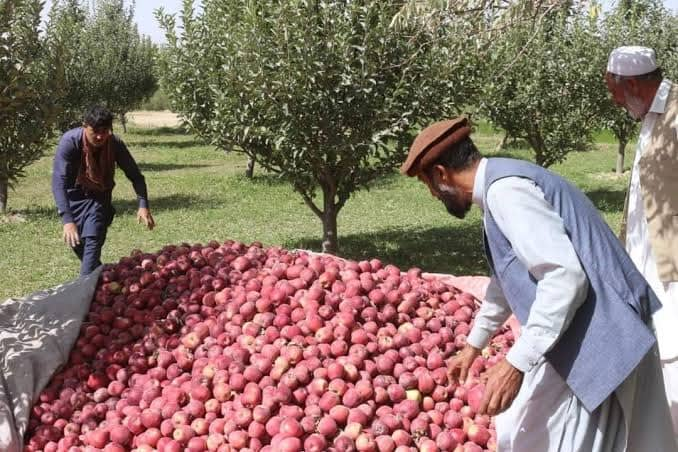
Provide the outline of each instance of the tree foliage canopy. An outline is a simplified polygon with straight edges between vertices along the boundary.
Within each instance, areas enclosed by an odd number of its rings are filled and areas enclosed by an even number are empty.
[[[133,4],[125,8],[124,0],[97,0],[92,11],[79,0],[56,0],[52,7],[47,28],[47,39],[60,51],[52,54],[53,61],[63,63],[66,80],[66,89],[59,103],[64,106],[60,121],[62,130],[78,122],[86,108],[94,104],[103,104],[120,116],[123,121],[125,113],[135,108],[152,95],[157,87],[157,77],[155,73],[157,48],[148,37],[141,37],[133,18]]]
[[[476,70],[469,52],[453,52],[442,45],[448,32],[461,32],[463,24],[426,28],[409,21],[395,28],[391,22],[402,6],[402,2],[380,0],[355,2],[339,1],[254,2],[243,0],[208,0],[203,2],[203,12],[195,17],[191,1],[186,1],[182,19],[184,32],[179,36],[175,33],[174,18],[160,13],[161,20],[168,32],[168,49],[163,58],[164,83],[169,86],[174,108],[179,111],[194,131],[219,148],[236,150],[254,157],[262,166],[288,180],[310,208],[323,222],[324,250],[336,251],[336,216],[354,191],[366,187],[377,177],[391,170],[403,160],[415,126],[428,120],[441,118],[461,108],[468,99],[472,86],[465,83],[464,75]],[[446,77],[453,70],[459,75],[454,78]]]
[[[536,163],[546,167],[563,160],[569,151],[586,149],[590,145],[592,132],[596,123],[597,104],[602,101],[599,87],[603,82],[604,69],[591,58],[591,48],[597,43],[595,22],[587,16],[569,8],[551,10],[533,24],[522,24],[505,31],[501,39],[493,43],[488,62],[489,74],[478,110],[494,124],[507,131],[510,136],[524,139],[533,150]]]
[[[55,101],[62,85],[61,70],[60,65],[50,66],[47,62],[45,44],[39,33],[40,15],[43,3],[38,0],[0,0],[0,213],[6,213],[8,190],[23,174],[26,167],[43,155],[52,130],[53,122],[58,111]]]
[[[191,0],[185,0],[180,29],[176,28],[176,18],[158,10],[158,17],[167,33],[168,45],[162,56],[162,82],[168,89],[171,103],[192,131],[219,149],[240,151],[289,182],[323,223],[323,250],[336,251],[336,216],[354,191],[367,187],[373,179],[391,171],[402,161],[416,129],[464,110],[479,115],[516,138],[523,138],[533,150],[536,162],[545,167],[564,160],[568,152],[590,148],[592,134],[611,105],[603,80],[605,62],[612,44],[607,38],[609,21],[600,20],[600,6],[595,1],[527,0],[392,1],[298,0],[287,2],[262,2],[243,0],[204,0],[202,12],[196,13]],[[670,33],[663,33],[664,44],[675,43]]]
[[[591,50],[600,65],[605,65],[610,51],[618,46],[629,45],[643,45],[655,49],[659,65],[664,68],[665,76],[677,81],[678,71],[678,19],[668,11],[659,0],[623,0],[602,18],[600,29],[601,45]],[[638,131],[638,122],[632,118],[621,108],[608,100],[599,103],[599,126],[611,130],[617,139],[619,146],[616,170],[619,175],[623,172],[625,147]],[[607,93],[605,86],[601,88]]]

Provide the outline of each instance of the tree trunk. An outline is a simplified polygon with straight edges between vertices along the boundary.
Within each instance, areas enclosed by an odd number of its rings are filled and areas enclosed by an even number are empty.
[[[549,165],[547,164],[548,158],[547,150],[542,139],[540,135],[535,135],[526,137],[528,142],[533,149],[535,154],[535,162],[536,164],[545,168]]]
[[[321,219],[323,224],[323,233],[322,252],[326,253],[335,254],[338,252],[337,223],[338,208],[335,202],[335,192],[329,188],[323,188],[323,198],[324,207]]]
[[[127,126],[126,128],[127,123],[126,112],[125,114],[124,112],[119,114],[121,123],[123,128],[124,133],[127,133]]]
[[[322,218],[323,228],[323,232],[322,253],[336,254],[338,252],[337,229],[337,210],[333,208],[329,209],[329,211],[327,205]]]
[[[255,165],[255,159],[251,156],[248,158],[246,170],[245,174],[247,178],[252,178]]]
[[[528,133],[524,138],[532,149],[534,153],[535,164],[542,166],[546,158],[546,157],[543,151],[542,141],[538,134],[534,134]]]
[[[495,152],[497,152],[503,150],[506,146],[510,137],[508,132],[505,132],[501,140],[497,146],[495,150]]]
[[[0,214],[5,215],[7,212],[8,186],[8,180],[4,179],[5,178],[0,178]]]
[[[616,175],[622,175],[623,173],[624,162],[625,154],[626,140],[619,140],[618,146],[618,150],[616,164]]]
[[[546,159],[545,155],[541,150],[535,149],[535,163],[540,166],[544,167],[544,162],[545,164]]]

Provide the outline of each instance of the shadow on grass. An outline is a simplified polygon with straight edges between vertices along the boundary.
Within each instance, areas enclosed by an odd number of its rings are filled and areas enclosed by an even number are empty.
[[[26,220],[44,220],[44,219],[57,221],[58,217],[56,206],[30,206],[23,209],[12,209],[11,214],[15,214],[22,218]],[[18,224],[22,224],[21,220]]]
[[[201,146],[204,144],[196,140],[174,141],[156,140],[148,139],[138,141],[134,140],[125,140],[133,153],[135,149],[139,149],[155,147],[160,148],[181,149]]]
[[[242,172],[237,172],[235,177],[240,184],[253,184],[259,186],[269,187],[292,186],[287,179],[283,178],[276,174],[268,172],[262,169],[256,169],[252,178],[248,178],[244,175],[246,166],[245,162],[234,165],[235,168],[242,168]],[[363,190],[378,189],[382,190],[389,189],[396,185],[403,176],[395,172],[382,176],[370,182]],[[323,192],[318,188],[317,194],[321,197]]]
[[[189,209],[198,215],[198,211],[210,208],[216,204],[213,198],[202,198],[198,196],[192,196],[180,194],[174,194],[172,195],[155,197],[151,196],[149,200],[151,212],[155,213],[161,211],[171,211]],[[134,199],[114,199],[113,204],[116,210],[116,215],[136,215],[138,208],[138,202]]]
[[[215,203],[213,199],[186,195],[177,194],[168,196],[150,197],[150,202],[151,212],[180,210],[189,208],[194,211],[198,211],[211,208]],[[24,209],[20,209],[12,210],[11,214],[15,214],[27,221],[38,220],[59,221],[56,206],[30,206]],[[116,211],[116,216],[127,215],[136,215],[138,208],[138,203],[136,199],[124,199],[116,198],[114,193],[113,205]]]
[[[272,173],[260,168],[255,168],[255,172],[252,178],[248,178],[244,175],[246,164],[244,161],[233,166],[242,168],[242,174],[237,173],[236,176],[239,182],[246,183],[251,183],[264,186],[276,187],[283,185],[287,185],[290,183],[285,179],[280,177],[278,174]],[[393,172],[381,176],[369,183],[366,189],[387,189],[397,184],[402,177],[398,172]],[[319,195],[321,192],[319,189]]]
[[[164,126],[162,127],[144,128],[140,128],[132,127],[128,128],[128,133],[133,135],[150,136],[175,135],[189,135],[189,133],[183,128],[179,126],[177,127],[172,127]]]
[[[138,163],[139,168],[143,172],[155,172],[176,170],[185,169],[193,169],[209,167],[211,165],[199,164],[186,164],[166,163],[162,163],[154,162],[150,163]]]
[[[256,167],[254,174],[251,179],[245,176],[246,162],[238,163],[236,167],[242,168],[242,172],[236,174],[235,176],[239,183],[246,184],[251,184],[270,187],[276,187],[284,185],[289,185],[289,181],[281,177],[275,173],[266,172],[266,170]]]
[[[584,192],[591,200],[599,211],[608,213],[615,212],[620,212],[623,210],[626,193],[625,190],[619,189],[620,190],[599,189]]]
[[[370,233],[339,236],[340,256],[348,259],[359,260],[371,258],[380,258],[385,264],[391,263],[403,270],[417,266],[425,271],[460,275],[485,275],[489,273],[483,250],[480,220],[469,221],[455,222],[448,227],[440,227],[425,229],[402,229],[392,228]],[[310,237],[284,243],[285,247],[290,249],[297,248],[317,251],[321,250],[321,239]]]

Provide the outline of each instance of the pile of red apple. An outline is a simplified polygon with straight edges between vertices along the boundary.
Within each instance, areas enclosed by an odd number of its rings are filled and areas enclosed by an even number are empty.
[[[473,364],[471,380],[463,386],[448,380],[447,360],[464,345],[478,303],[472,296],[433,278],[424,278],[416,267],[405,273],[376,259],[358,262],[271,247],[229,241],[220,244],[167,246],[154,255],[137,251],[104,269],[88,315],[66,366],[56,375],[34,403],[24,451],[67,452],[181,451],[344,452],[441,451],[472,452],[497,449],[492,419],[475,413],[480,395],[479,375],[504,356],[514,337],[505,329]]]

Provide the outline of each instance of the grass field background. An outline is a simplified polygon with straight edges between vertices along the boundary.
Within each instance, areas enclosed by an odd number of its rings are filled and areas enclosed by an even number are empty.
[[[113,202],[118,214],[109,230],[102,258],[103,262],[115,262],[135,249],[152,252],[167,244],[202,243],[232,239],[248,242],[258,240],[267,245],[280,245],[287,248],[320,249],[321,223],[288,184],[256,167],[254,179],[244,178],[246,158],[240,154],[223,152],[202,144],[193,136],[173,127],[136,127],[132,125],[122,136],[144,173],[149,190],[151,210],[158,226],[151,232],[136,223],[136,200],[131,185],[121,171],[117,171]],[[376,257],[405,269],[414,266],[430,271],[462,275],[487,274],[481,245],[480,212],[476,207],[463,222],[452,217],[417,179],[403,177],[394,173],[375,182],[370,189],[355,193],[340,213],[338,221],[340,256],[356,259]],[[50,189],[52,158],[55,150],[53,145],[45,156],[28,168],[27,175],[9,195],[10,216],[0,220],[0,241],[3,250],[0,259],[0,300],[20,296],[65,282],[77,276],[80,262],[61,240],[61,227]],[[573,182],[587,193],[615,232],[619,229],[628,175],[617,177],[613,172],[617,145],[610,133],[599,133],[595,150],[570,154],[565,162],[550,168]],[[518,141],[499,153],[493,152],[502,136],[486,126],[481,126],[473,138],[485,154],[530,159],[531,153]],[[627,169],[630,162],[634,143],[627,147]]]

